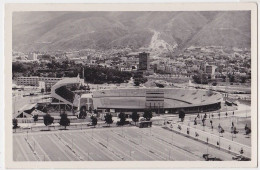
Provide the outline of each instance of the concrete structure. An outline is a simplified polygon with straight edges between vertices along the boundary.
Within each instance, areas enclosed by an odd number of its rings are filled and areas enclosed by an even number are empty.
[[[17,85],[33,86],[38,86],[39,78],[39,77],[34,76],[32,77],[18,77],[17,80]]]
[[[145,99],[146,99],[145,103],[145,107],[148,108],[154,108],[156,109],[157,107],[159,111],[159,109],[164,107],[164,91],[161,89],[154,89],[152,90],[146,90],[146,95]]]
[[[54,99],[58,100],[58,104],[63,104],[75,107],[78,107],[79,105],[80,100],[80,96],[74,93],[67,88],[67,86],[72,85],[79,85],[82,83],[82,79],[81,79],[78,77],[74,78],[65,78],[59,81],[53,86],[52,85],[51,92],[51,97],[56,98]]]
[[[148,70],[150,66],[149,59],[149,55],[151,54],[147,53],[143,52],[144,53],[139,53],[139,70]]]
[[[215,74],[217,66],[213,65],[205,65],[205,71],[204,69],[205,73],[210,77],[208,78],[215,79]]]
[[[157,88],[143,88],[135,89],[130,88],[126,89],[100,90],[93,92],[93,101],[94,109],[101,110],[109,109],[113,109],[117,112],[134,112],[132,111],[142,112],[149,107],[153,112],[158,113],[158,107],[161,113],[171,113],[173,114],[182,109],[187,113],[195,113],[209,111],[217,110],[221,108],[220,104],[223,100],[222,95],[218,93],[209,94],[207,90],[188,89],[172,88],[165,88],[161,89]],[[203,95],[203,100],[201,99]]]
[[[17,80],[17,85],[34,86],[39,86],[39,82],[41,81],[45,83],[45,88],[50,88],[59,81],[63,79],[62,78],[48,77],[42,77],[35,76],[31,77],[18,77]]]

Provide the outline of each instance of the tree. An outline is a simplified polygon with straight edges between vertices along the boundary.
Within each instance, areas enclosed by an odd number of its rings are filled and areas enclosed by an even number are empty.
[[[91,116],[92,125],[95,127],[97,124],[97,118],[95,116]]]
[[[138,81],[134,81],[134,85],[137,86],[141,85],[140,84],[140,82]]]
[[[182,109],[180,112],[179,110],[179,117],[183,123],[185,117],[185,113]]]
[[[19,128],[18,127],[18,121],[15,117],[12,121],[13,125],[13,129]]]
[[[208,79],[206,74],[196,74],[192,77],[194,81],[194,82],[198,84],[208,84]]]
[[[51,125],[53,123],[54,119],[51,115],[47,113],[47,114],[43,116],[45,126],[48,126],[48,128],[50,124]]]
[[[65,127],[66,130],[66,127],[70,125],[70,119],[68,118],[66,113],[64,113],[60,115],[61,119],[60,117],[60,122],[59,123],[60,125]]]
[[[249,135],[251,133],[251,129],[249,128],[247,124],[245,126],[245,131],[246,135]]]
[[[113,122],[111,113],[106,113],[105,117],[105,121],[110,127],[110,124],[114,123]]]
[[[87,115],[86,108],[84,107],[83,106],[80,110],[80,112],[78,116],[79,119],[85,119]]]
[[[89,112],[92,113],[92,107],[90,105],[89,110]]]
[[[241,76],[241,83],[245,83],[247,78],[245,76]]]
[[[33,118],[36,125],[36,121],[38,121],[38,115],[34,115]]]
[[[137,121],[138,122],[139,121],[139,117],[140,117],[138,113],[135,111],[132,113],[132,119],[135,123],[135,125]]]
[[[228,77],[230,82],[234,82],[235,81],[235,77],[234,74],[228,74]]]
[[[151,121],[150,120],[153,116],[151,110],[145,110],[143,116],[147,121]]]
[[[121,112],[118,117],[120,118],[120,121],[123,125],[125,123],[126,117],[125,113]]]

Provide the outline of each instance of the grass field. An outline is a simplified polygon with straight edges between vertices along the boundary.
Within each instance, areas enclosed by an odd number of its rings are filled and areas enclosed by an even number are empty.
[[[202,154],[209,152],[211,154],[224,160],[232,160],[232,155],[212,147],[207,148],[205,144],[199,142],[177,134],[173,132],[164,129],[158,126],[153,126],[152,128],[142,129],[135,127],[123,127],[103,128],[97,129],[77,130],[38,132],[26,134],[14,134],[13,139],[13,157],[14,161],[155,161],[164,161],[168,160],[175,161],[203,161]]]

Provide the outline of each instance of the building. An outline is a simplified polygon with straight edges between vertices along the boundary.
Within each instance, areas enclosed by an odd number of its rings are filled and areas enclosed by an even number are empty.
[[[213,65],[205,65],[205,72],[209,77],[211,79],[215,79],[215,74],[217,66]]]
[[[18,77],[17,80],[17,85],[32,86],[38,86],[39,79],[40,78],[35,76],[33,77]]]
[[[139,70],[148,70],[150,65],[149,60],[149,55],[151,54],[147,53],[143,52],[144,53],[139,53]]]
[[[28,58],[28,60],[31,60],[36,61],[37,59],[37,54],[35,53],[29,53]]]
[[[154,89],[152,90],[146,90],[145,103],[145,107],[148,108],[158,109],[158,113],[161,107],[162,109],[164,106],[164,91],[160,89]]]
[[[34,76],[32,77],[18,77],[17,80],[17,85],[32,86],[37,86],[42,85],[42,82],[46,83],[45,84],[45,88],[50,88],[59,81],[63,79],[62,78],[48,77],[42,77]]]

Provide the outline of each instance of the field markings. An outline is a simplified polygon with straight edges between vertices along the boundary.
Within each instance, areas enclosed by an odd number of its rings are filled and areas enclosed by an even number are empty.
[[[61,141],[57,139],[57,141],[57,142],[51,137],[52,136],[54,135],[52,133],[51,135],[47,135],[47,139],[48,137],[54,144],[64,155],[65,156],[66,156],[70,161],[74,159],[70,157],[72,156],[69,156],[65,151],[66,147],[62,148],[61,147],[58,143],[57,145],[57,143],[58,142],[63,145],[63,143],[59,142]]]
[[[155,146],[151,144],[151,140],[155,141],[154,139],[150,139],[151,136],[142,135],[142,144],[139,146],[141,146],[145,149],[148,149],[149,152],[151,152],[156,155],[162,158],[162,160],[167,160],[168,156],[168,153],[162,152],[161,147],[156,149],[156,146]],[[160,145],[163,143],[159,143]],[[138,131],[137,133],[139,133]],[[163,155],[165,156],[162,156]]]
[[[155,134],[156,134],[155,136],[154,134],[145,136],[146,137],[155,142],[154,144],[156,144],[156,143],[160,145],[163,145],[164,149],[166,146],[169,150],[169,147],[171,151],[176,151],[181,154],[179,155],[184,155],[185,157],[189,156],[188,157],[192,159],[190,160],[198,160],[197,157],[195,158],[193,153],[183,149],[180,147],[178,147],[172,144],[170,144],[166,141],[161,139],[160,137],[158,140],[158,136],[156,132]],[[167,153],[163,152],[163,154],[167,155]],[[144,133],[147,134],[147,132]],[[140,133],[139,131],[138,133]],[[168,138],[167,136],[166,138]],[[152,145],[151,147],[153,147]],[[191,154],[193,155],[190,155]]]
[[[37,141],[38,140],[34,140],[36,139],[32,136],[31,137],[34,141],[36,145],[38,145],[37,149],[38,147],[39,149],[43,154],[45,160],[46,158],[50,161],[51,161],[50,157],[48,155],[43,149]],[[38,157],[40,156],[39,154]]]
[[[76,162],[78,160],[83,160],[81,156],[79,155],[74,151],[72,149],[67,142],[63,140],[61,136],[58,134],[51,134],[53,135],[58,139],[56,140],[60,140],[58,141],[63,144],[65,147],[66,149],[67,147],[66,151],[75,156],[75,157],[72,158],[77,158]]]
[[[116,141],[117,139],[120,143],[121,141],[124,146],[125,144],[128,151],[129,149],[129,153],[132,152],[133,149],[135,152],[139,152],[148,157],[153,158],[151,157],[145,153],[140,150],[138,150],[132,146],[133,144],[131,145],[130,141],[126,139],[127,138],[120,136],[122,135],[115,134],[111,134],[112,137],[113,135]],[[131,153],[131,160],[135,160],[134,159]]]
[[[93,139],[93,141],[94,143],[89,142],[88,140],[90,138],[87,138],[85,134],[82,132],[81,133],[80,137],[83,138],[88,141],[88,143],[91,143],[93,147],[94,147],[99,150],[101,151],[99,152],[101,152],[109,158],[110,158],[114,161],[116,160],[120,160],[118,157],[108,150],[107,151],[107,152],[102,149],[103,148],[98,148],[96,144],[100,145],[99,144],[96,140]],[[112,156],[114,158],[111,158]]]
[[[121,151],[121,150],[110,144],[108,148],[104,143],[106,143],[105,139],[104,139],[99,136],[95,135],[95,138],[92,138],[98,141],[97,142],[106,147],[107,147],[107,149],[114,153],[116,155],[122,160],[125,160],[125,157],[129,158],[129,156],[125,153]],[[110,138],[110,143],[113,141],[110,137],[109,140]],[[85,134],[88,136],[89,136],[86,132]],[[116,150],[117,152],[117,153],[115,152]]]
[[[22,147],[20,142],[19,142],[17,138],[16,137],[16,142],[19,146],[20,150],[21,148],[22,154],[26,160],[27,161],[29,161],[29,159],[26,152],[23,147]]]
[[[126,157],[130,158],[130,160],[134,160],[132,156],[128,155],[128,152],[123,152],[122,150],[127,150],[128,151],[129,149],[128,144],[125,143],[125,141],[123,141],[116,137],[113,137],[113,140],[109,140],[112,141],[109,143],[113,143],[115,144],[111,146],[115,147],[114,146],[122,147],[125,149],[119,149],[121,153],[122,151],[123,153]],[[128,147],[124,148],[125,146],[123,145],[128,145],[126,146]],[[111,135],[110,138],[111,138],[113,134],[109,134]]]
[[[91,151],[93,148],[90,147],[93,147],[93,144],[87,140],[85,140],[82,138],[80,133],[74,134],[71,133],[70,135],[74,140],[76,145],[77,142],[77,147],[80,148],[81,151],[84,152],[85,152],[85,148],[89,149],[89,147],[91,148],[90,151],[92,152],[87,152],[88,157],[86,158],[89,159],[90,157],[91,154],[92,156],[92,158],[94,161],[98,161],[99,159],[102,160],[102,157],[98,154],[96,154],[94,155],[95,152]],[[81,149],[81,147],[83,144],[83,147],[84,149]],[[84,147],[84,146],[88,146],[86,147]],[[101,150],[96,150],[99,151]],[[77,141],[76,139],[77,137]],[[96,159],[97,156],[97,160]],[[80,138],[82,139],[79,139]]]
[[[197,141],[188,137],[183,136],[175,133],[175,132],[162,129],[158,128],[154,130],[158,130],[156,134],[162,134],[163,136],[170,136],[169,134],[173,133],[175,136],[175,138],[177,134],[179,142],[181,140],[186,143],[187,146],[189,147],[193,146],[193,148],[196,149],[192,151],[190,148],[190,151],[188,149],[188,152],[192,152],[194,155],[198,155],[202,160],[202,154],[207,153],[207,147],[209,152],[211,149],[211,153],[221,158],[225,157],[225,160],[232,160],[231,157],[233,157],[229,154],[219,150],[215,148],[209,147],[207,145]],[[170,138],[168,137],[166,139],[170,140]],[[200,155],[197,154],[200,153]]]
[[[90,155],[83,152],[81,148],[80,148],[76,145],[74,143],[72,150],[77,150],[75,152],[80,154],[82,158],[83,157],[85,161],[87,159],[88,160],[89,158],[92,162],[93,161],[95,160],[91,157],[90,156]],[[70,139],[64,134],[59,135],[62,137],[60,138],[67,139],[65,140],[70,141]],[[69,134],[70,136],[72,135],[70,134]],[[69,147],[69,144],[68,145]]]
[[[126,137],[122,138],[121,134],[118,133],[112,130],[112,132],[113,132],[117,135],[121,137],[121,141],[122,139],[126,139],[128,140],[129,146],[130,146],[136,150],[142,153],[148,157],[150,157],[152,161],[153,160],[158,160],[158,156],[159,157],[163,158],[159,155],[157,155],[155,154],[150,152],[150,150],[146,150],[146,149],[142,147],[134,141],[133,141],[130,139]],[[134,147],[130,145],[130,142],[134,143],[132,144],[135,145],[135,149]],[[143,152],[146,151],[147,151],[147,153]],[[150,155],[148,154],[152,154],[152,156]]]
[[[158,136],[157,133],[155,133],[156,135],[153,136],[158,139],[156,139],[158,143],[159,142],[162,141],[167,145],[173,147],[177,150],[174,150],[182,154],[187,155],[187,153],[192,154],[188,156],[193,160],[197,160],[198,158],[201,159],[201,156],[196,153],[197,152],[186,150],[188,149],[184,149],[185,147],[185,145],[181,144],[180,146],[177,146],[176,143],[173,143],[172,139],[168,138],[169,137],[167,135],[164,136],[167,136],[167,137],[163,138],[160,137],[162,136]],[[161,132],[164,129],[160,129]],[[171,142],[167,141],[170,140],[171,140]],[[179,143],[177,144],[179,145]]]

